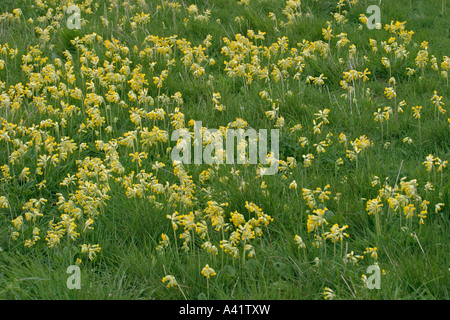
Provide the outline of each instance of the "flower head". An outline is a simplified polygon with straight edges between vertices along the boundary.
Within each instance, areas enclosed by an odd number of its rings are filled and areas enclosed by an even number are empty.
[[[178,286],[178,284],[174,276],[170,275],[168,275],[162,278],[162,282],[165,284],[167,281],[167,287],[170,288],[176,286]]]
[[[216,275],[216,272],[210,267],[209,266],[207,263],[206,266],[202,269],[201,274],[207,278],[208,280],[211,277]]]

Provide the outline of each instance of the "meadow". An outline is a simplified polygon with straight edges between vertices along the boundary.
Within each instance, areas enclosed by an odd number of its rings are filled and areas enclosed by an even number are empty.
[[[2,0],[0,7],[0,299],[178,299],[358,300],[367,299],[449,299],[450,278],[449,243],[450,188],[448,162],[450,151],[449,84],[450,54],[450,8],[446,0],[406,0],[384,1],[354,0],[207,0],[203,1],[143,0]],[[261,175],[262,164],[185,164],[172,160],[171,152],[178,142],[171,139],[173,130],[183,129],[193,134],[195,120],[202,122],[203,129],[279,129],[279,155],[267,154],[269,161],[278,161],[279,171],[273,175]],[[79,267],[80,289],[70,287],[68,267]],[[380,22],[373,28],[368,6],[378,5]],[[213,141],[204,134],[204,147]]]

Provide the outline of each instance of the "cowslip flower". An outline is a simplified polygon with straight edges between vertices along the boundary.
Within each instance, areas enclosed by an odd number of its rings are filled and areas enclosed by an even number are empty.
[[[381,198],[379,196],[375,199],[372,199],[367,201],[366,207],[366,211],[367,211],[369,215],[374,214],[376,214],[380,212],[383,205],[381,202]]]
[[[294,240],[296,244],[297,244],[299,249],[302,248],[306,248],[306,246],[301,237],[297,235],[295,235]]]
[[[206,266],[202,269],[201,274],[207,278],[208,280],[211,277],[216,275],[216,272],[210,267],[209,266],[207,263]]]
[[[8,199],[4,196],[0,196],[0,208],[9,208],[9,204]]]
[[[173,287],[178,286],[178,284],[174,276],[170,275],[168,275],[162,278],[162,283],[166,284],[165,283],[167,282],[167,288],[169,288]]]
[[[377,251],[377,247],[370,248],[372,247],[367,247],[365,251],[364,250],[364,254],[370,254],[370,256],[376,260],[377,260],[378,256]]]
[[[416,119],[420,119],[421,117],[420,110],[421,112],[422,106],[415,106],[417,107],[412,107],[413,115],[414,118]]]
[[[304,158],[304,167],[310,167],[312,164],[314,157],[311,153],[310,154],[304,155],[301,156]]]
[[[405,143],[412,144],[413,142],[413,141],[410,137],[406,137],[403,139],[403,143]]]
[[[289,189],[297,189],[297,184],[295,180],[294,181],[293,180],[289,186]]]
[[[426,158],[426,159],[422,164],[426,166],[426,170],[429,172],[434,168],[434,164],[435,158],[434,159],[433,155],[429,154]]]
[[[384,92],[387,98],[390,100],[393,98],[395,98],[397,95],[395,91],[392,87],[386,87]]]
[[[341,228],[340,229],[338,224],[334,224],[330,230],[330,232],[326,232],[322,235],[326,238],[324,239],[331,239],[332,242],[335,243],[339,241],[343,241],[344,236],[345,237],[349,237],[349,235],[343,231],[349,227],[346,225],[345,225]]]
[[[332,300],[337,296],[335,295],[333,290],[327,287],[325,287],[324,289],[323,296],[324,294],[324,299],[327,300]]]
[[[88,244],[89,245],[84,244],[82,245],[81,246],[81,252],[84,253],[88,253],[88,256],[89,260],[93,260],[96,256],[96,252],[97,254],[101,249],[101,248],[98,244],[94,245]]]
[[[446,204],[442,203],[439,203],[435,205],[435,213],[437,213],[442,210],[442,207]]]
[[[446,167],[448,163],[448,161],[446,160],[444,161],[437,157],[435,159],[435,163],[437,167],[438,167],[437,172],[442,171],[443,168],[447,168]]]
[[[344,261],[346,264],[348,260],[354,264],[358,264],[358,261],[363,259],[364,257],[365,256],[357,255],[353,252],[355,251],[351,251],[350,253],[346,254],[345,259],[344,257]]]

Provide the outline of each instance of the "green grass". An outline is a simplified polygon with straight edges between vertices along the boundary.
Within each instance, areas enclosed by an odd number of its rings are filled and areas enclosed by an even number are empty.
[[[44,10],[31,0],[3,1],[0,16],[0,45],[19,50],[15,57],[0,53],[5,66],[0,72],[0,166],[9,165],[11,179],[0,172],[0,196],[8,200],[9,206],[0,207],[0,299],[292,299],[323,299],[325,287],[332,289],[337,299],[449,299],[449,222],[450,190],[448,167],[428,172],[423,164],[429,154],[448,162],[450,151],[450,134],[448,114],[436,113],[431,98],[436,89],[446,109],[450,105],[448,81],[441,76],[443,57],[450,54],[450,7],[442,13],[441,1],[384,1],[380,6],[383,27],[391,22],[406,21],[405,29],[414,31],[411,43],[404,45],[409,55],[402,60],[384,51],[380,43],[394,36],[385,30],[370,30],[357,19],[373,1],[360,1],[354,6],[345,5],[347,23],[339,25],[330,13],[337,13],[336,1],[302,1],[302,15],[289,26],[283,12],[286,2],[252,0],[246,5],[224,0],[175,2],[167,1],[129,1],[133,8],[105,0],[91,3],[92,14],[82,9],[81,16],[85,22],[79,31],[67,29],[62,1],[46,0]],[[170,116],[177,106],[171,97],[179,91],[184,102],[179,108],[184,115],[187,128],[189,120],[201,121],[206,128],[226,127],[240,117],[255,129],[274,129],[275,122],[263,114],[272,109],[272,103],[259,97],[262,90],[268,91],[285,123],[280,130],[280,160],[294,157],[298,166],[272,176],[256,176],[256,166],[191,164],[184,167],[192,182],[184,185],[174,171],[168,147],[174,147],[170,135],[174,128]],[[330,55],[305,57],[300,80],[293,79],[296,72],[292,66],[282,81],[255,79],[248,85],[242,77],[230,78],[224,66],[231,58],[222,52],[226,39],[235,42],[237,33],[247,37],[249,30],[266,32],[265,39],[251,40],[262,50],[285,36],[289,39],[288,50],[268,58],[260,54],[261,68],[268,67],[270,73],[279,60],[290,57],[292,47],[301,52],[302,41],[323,41],[322,28],[326,28],[327,21],[331,21],[334,34],[346,33],[350,42],[345,48],[336,48],[336,39],[331,40]],[[207,214],[208,200],[223,204],[225,222],[229,222],[231,212],[238,211],[248,221],[256,215],[245,208],[246,201],[252,202],[274,219],[262,229],[262,236],[251,240],[256,256],[245,256],[242,240],[237,258],[219,248],[220,240],[228,240],[232,231],[215,231]],[[86,198],[73,198],[82,216],[69,212],[80,235],[73,241],[65,231],[56,248],[49,248],[46,239],[50,221],[57,223],[62,220],[58,194],[63,194],[66,203],[72,194],[84,195],[80,182],[88,182],[96,189],[108,186],[106,203],[95,208],[93,229],[83,232],[84,224],[90,216]],[[122,82],[104,78],[105,85],[90,71],[83,73],[83,48],[72,41],[94,33],[103,38],[86,45],[88,51],[99,58],[98,68],[113,64],[112,72],[119,73],[125,59],[129,60],[130,73],[139,65],[148,83],[145,87],[155,103],[139,103],[129,98],[131,73]],[[415,217],[407,219],[403,213],[389,209],[386,200],[378,218],[366,212],[367,200],[377,198],[381,186],[371,186],[375,176],[393,186],[404,177],[417,180],[420,199],[410,200],[416,207]],[[328,207],[324,229],[318,228],[317,236],[329,230],[334,224],[347,225],[349,237],[335,244],[328,240],[318,248],[313,245],[315,233],[308,233],[307,220],[313,212],[302,195],[302,188],[321,189],[330,184],[331,198],[313,209]],[[216,61],[213,65],[203,62],[205,74],[197,78],[181,60],[184,55],[180,45],[172,43],[168,56],[158,53],[140,58],[139,51],[153,46],[149,34],[168,42],[171,36],[189,41],[191,48],[202,44],[209,34],[213,39],[204,54]],[[169,132],[169,140],[148,148],[139,143],[133,148],[117,145],[117,159],[97,146],[95,141],[116,142],[128,132],[146,127],[151,131],[154,126]],[[216,256],[200,247],[206,240],[192,229],[188,253],[182,247],[182,225],[175,231],[166,217],[176,211],[181,215],[196,214],[195,222],[207,221],[209,240],[219,249]],[[23,58],[39,43],[40,56],[49,58],[40,66],[36,59],[35,73],[45,73],[44,66],[52,64],[60,74],[57,81],[49,81],[32,93],[20,92],[19,82],[28,89],[34,82],[22,69]],[[105,99],[111,84],[127,106],[114,102],[100,103],[98,109],[105,122],[100,126],[79,131],[81,123],[88,124],[90,106],[83,100],[90,91],[86,83],[93,78],[95,93]],[[37,172],[39,156],[58,154],[58,144],[65,135],[74,141],[76,148],[66,159],[47,166],[42,175]],[[24,214],[27,201],[41,198],[48,200],[39,209],[43,216],[22,225],[18,239],[13,241],[10,233],[17,230],[11,221]],[[356,102],[346,97],[340,83],[343,73],[353,69],[362,71],[366,68],[371,72],[368,81],[356,83]],[[165,187],[162,195],[147,186],[141,197],[127,196],[127,188],[144,184],[134,175],[141,170],[152,174]],[[436,57],[440,70],[433,70],[429,62],[423,73],[414,63],[422,41],[428,41],[429,58]],[[380,290],[366,288],[361,278],[376,261],[383,271]],[[143,119],[140,128],[129,118],[131,107],[146,113],[161,107],[166,113],[163,120]],[[374,144],[353,161],[346,157],[346,150],[352,150],[350,142],[365,134]],[[383,123],[383,133],[373,114],[379,108],[394,107],[402,100],[406,101],[403,111]],[[108,181],[93,175],[93,165],[78,163],[89,158],[100,158],[106,170],[112,169],[115,159],[124,169],[107,171]],[[82,289],[68,290],[66,269],[80,259]],[[195,186],[192,206],[170,196],[179,185],[189,190]],[[320,134],[313,134],[316,112],[329,108],[329,124],[322,125]],[[192,3],[197,5],[199,15],[209,8],[211,13],[208,21],[198,21],[186,10]],[[99,244],[101,250],[92,261],[81,250],[81,244]],[[142,12],[150,15],[150,21],[134,30],[130,23],[134,15]],[[153,84],[153,77],[159,77],[170,59],[175,59],[161,88]],[[384,94],[391,76],[396,78],[396,100],[388,100]],[[67,50],[72,57],[75,80],[71,84],[66,76]],[[40,239],[30,248],[23,246],[35,227],[40,229]],[[318,77],[322,72],[327,79],[322,87],[306,83],[306,76]],[[128,154],[136,151],[149,153],[139,168]],[[430,202],[424,224],[419,223],[420,202],[425,199]],[[117,50],[115,58],[104,44],[116,38],[124,51]],[[221,93],[220,102],[227,108],[223,113],[214,109],[212,93]],[[325,153],[318,153],[313,145],[328,138],[332,142]],[[167,288],[161,278],[173,274],[180,287]],[[344,261],[345,254],[352,252],[365,257],[356,264]],[[65,187],[60,184],[68,174],[78,176],[79,183]],[[156,250],[163,233],[170,237],[170,245],[162,251]],[[207,263],[217,274],[208,280],[200,273]],[[53,23],[48,39],[40,39],[36,27],[44,29]],[[39,109],[33,97],[43,97],[46,105],[59,110]],[[311,167],[303,167],[303,156],[311,152],[315,158]],[[19,7],[23,14],[11,22],[3,13],[11,13]],[[413,106],[422,106],[420,123],[411,115]],[[79,87],[83,95],[81,100],[64,93]],[[9,161],[11,154],[22,149],[26,143],[25,152],[13,163]],[[201,182],[200,175],[209,168],[214,173],[211,179]],[[71,114],[64,114],[61,102],[78,108]],[[305,250],[299,249],[294,241],[296,234],[307,244]],[[18,178],[25,166],[30,169],[29,181]],[[389,57],[392,65],[391,73],[382,64],[381,57]],[[376,246],[378,255],[376,260],[363,252]],[[43,88],[57,87],[63,96],[54,96]],[[357,48],[356,56],[349,60],[348,53],[350,43]],[[371,50],[369,39],[378,40],[378,53]],[[157,172],[151,167],[157,160],[166,166]],[[38,127],[48,118],[59,126]],[[301,146],[298,140],[302,135],[310,139],[309,145]],[[6,98],[19,101],[16,110],[6,103]],[[347,136],[348,146],[338,142],[341,132]],[[406,67],[416,69],[416,74],[408,78],[405,72]],[[303,130],[291,133],[290,128],[300,123]],[[56,144],[53,151],[46,147],[53,137]],[[423,190],[428,181],[434,185],[434,191]],[[434,211],[437,203],[446,204],[438,214]],[[35,136],[40,132],[44,144],[40,146]],[[51,20],[42,19],[51,7]],[[403,143],[404,137],[411,137],[413,144]],[[172,9],[167,3],[177,3],[180,9]],[[269,18],[270,11],[276,15],[276,23]],[[298,189],[288,188],[295,179]],[[88,144],[85,150],[78,149],[81,143]],[[60,59],[63,67],[58,67],[54,59]],[[102,25],[102,17],[108,19],[108,25]],[[244,62],[252,63],[250,54]],[[335,165],[340,157],[343,165]]]

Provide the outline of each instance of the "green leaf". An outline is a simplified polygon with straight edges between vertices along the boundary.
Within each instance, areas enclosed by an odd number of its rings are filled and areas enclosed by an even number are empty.
[[[200,300],[207,300],[207,299],[206,295],[202,292],[198,295],[197,299]]]

